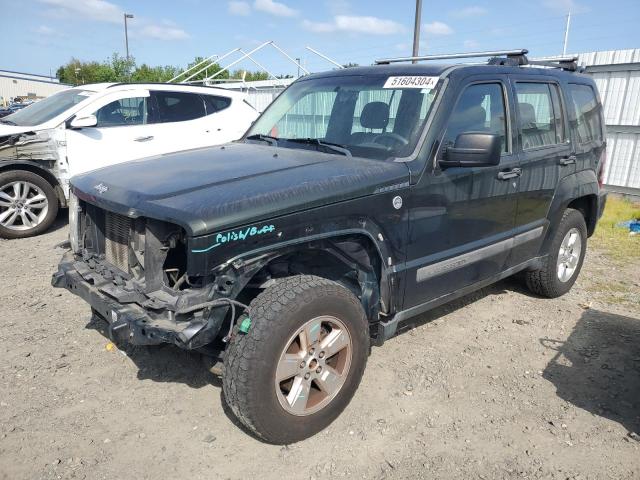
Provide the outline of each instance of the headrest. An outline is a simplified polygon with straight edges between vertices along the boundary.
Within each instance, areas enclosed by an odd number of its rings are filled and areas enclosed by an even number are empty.
[[[519,102],[518,106],[520,118],[520,125],[523,127],[536,127],[536,121],[535,108],[530,103]]]
[[[371,102],[365,105],[360,116],[360,123],[364,128],[379,129],[383,129],[387,127],[389,120],[389,107],[386,103],[377,101],[378,102]]]

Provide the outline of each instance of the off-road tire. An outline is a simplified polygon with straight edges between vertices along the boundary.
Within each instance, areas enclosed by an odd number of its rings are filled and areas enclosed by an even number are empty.
[[[248,429],[264,441],[275,444],[289,444],[308,438],[326,427],[339,416],[354,395],[362,377],[369,352],[369,333],[368,322],[360,301],[346,288],[331,280],[309,275],[301,275],[283,279],[265,290],[251,302],[251,326],[247,333],[237,331],[224,354],[223,381],[224,398],[238,420]],[[278,401],[275,386],[276,369],[281,354],[291,336],[308,320],[323,315],[331,315],[341,320],[349,332],[352,342],[352,360],[345,382],[335,397],[321,410],[306,416],[296,416],[286,411]]]
[[[14,170],[5,172],[0,174],[0,188],[13,182],[24,181],[35,185],[42,190],[47,199],[48,205],[48,209],[45,217],[39,224],[32,228],[24,230],[14,230],[0,225],[0,238],[11,239],[16,239],[29,237],[38,235],[46,231],[52,225],[56,218],[59,207],[59,202],[53,186],[45,179],[41,176],[33,172],[21,170]]]
[[[571,289],[579,274],[583,263],[587,245],[587,229],[585,219],[581,212],[577,210],[568,208],[565,211],[557,228],[553,234],[553,239],[550,245],[549,254],[545,257],[541,268],[534,271],[529,271],[525,273],[525,281],[527,286],[532,292],[545,297],[551,298],[555,298],[563,295]],[[563,282],[558,278],[557,267],[557,262],[560,251],[561,244],[566,234],[573,228],[577,229],[580,235],[581,243],[581,250],[579,260],[576,268],[571,278],[567,282]]]

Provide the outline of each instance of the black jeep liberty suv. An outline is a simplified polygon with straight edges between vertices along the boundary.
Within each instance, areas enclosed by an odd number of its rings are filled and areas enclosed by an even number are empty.
[[[82,297],[107,324],[113,340],[141,345],[169,343],[182,348],[218,350],[221,354],[224,397],[233,412],[246,427],[267,442],[287,444],[309,437],[330,424],[348,404],[361,380],[371,345],[381,345],[407,319],[520,271],[535,295],[557,297],[569,291],[580,272],[587,244],[606,201],[601,184],[606,146],[601,104],[593,79],[578,73],[574,58],[550,62],[530,62],[524,50],[476,54],[382,60],[376,65],[310,75],[297,80],[271,104],[240,141],[217,147],[196,149],[109,167],[73,178],[70,212],[70,251],[65,254],[52,283]],[[433,65],[410,61],[491,56],[487,64]]]

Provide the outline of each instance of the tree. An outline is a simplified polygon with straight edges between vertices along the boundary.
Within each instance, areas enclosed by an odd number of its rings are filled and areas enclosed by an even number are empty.
[[[85,62],[73,58],[66,64],[59,67],[56,71],[56,75],[60,82],[75,85],[106,82],[168,82],[184,70],[180,67],[168,65],[164,66],[151,66],[147,64],[136,65],[134,57],[126,58],[121,56],[117,53],[113,53],[111,57],[101,63],[95,61]],[[222,69],[220,65],[210,60],[204,61],[203,57],[196,57],[187,67],[196,67],[185,75],[181,75],[177,80],[184,80],[194,73],[200,72],[188,81],[204,80]],[[266,72],[253,72],[247,71],[245,79],[249,81],[269,79]],[[213,79],[230,79],[230,73],[226,70]],[[242,78],[244,71],[238,70],[233,73],[233,78]]]
[[[235,70],[231,75],[231,79],[243,79],[243,75],[245,81],[252,81],[265,80],[269,79],[269,74],[265,72],[261,71],[257,71],[253,72],[244,70]]]

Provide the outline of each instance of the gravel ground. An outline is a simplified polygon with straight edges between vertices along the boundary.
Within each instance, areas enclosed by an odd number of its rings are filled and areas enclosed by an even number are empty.
[[[67,237],[62,213],[55,230],[40,237],[18,241],[0,241],[2,263],[0,323],[0,479],[87,478],[298,479],[338,477],[478,479],[523,478],[581,479],[640,479],[640,427],[640,262],[617,265],[591,245],[580,280],[571,292],[558,300],[539,299],[526,292],[517,280],[506,280],[420,318],[416,323],[380,348],[374,348],[362,383],[352,403],[333,425],[313,438],[285,448],[263,444],[240,429],[224,407],[220,379],[205,369],[200,357],[170,346],[109,349],[100,323],[92,321],[89,306],[73,295],[50,287],[50,277],[62,252],[54,246]]]

